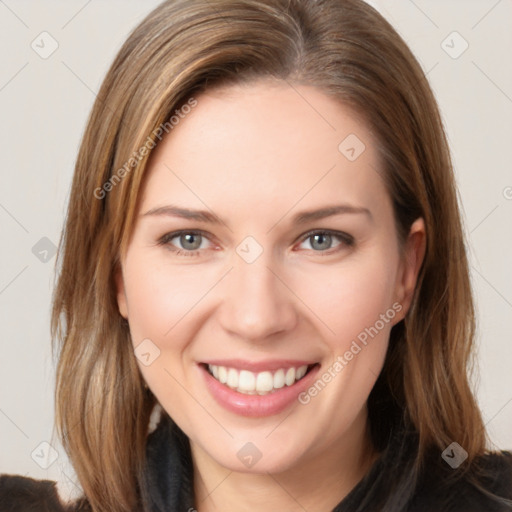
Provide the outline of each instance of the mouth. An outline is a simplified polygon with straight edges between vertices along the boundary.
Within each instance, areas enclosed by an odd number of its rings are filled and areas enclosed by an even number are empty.
[[[226,410],[240,416],[262,418],[282,413],[290,407],[299,404],[298,398],[308,387],[312,386],[320,370],[320,363],[311,363],[307,361],[284,360],[261,362],[254,362],[230,359],[198,363],[198,367],[203,377],[207,389],[216,402]]]
[[[217,364],[200,363],[200,365],[218,382],[234,391],[242,394],[263,396],[275,393],[284,388],[291,387],[306,377],[313,368],[319,366],[319,363],[286,365],[272,370],[253,371]]]

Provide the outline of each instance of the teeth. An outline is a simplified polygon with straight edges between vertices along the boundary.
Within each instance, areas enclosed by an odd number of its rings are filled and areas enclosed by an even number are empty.
[[[255,375],[251,372],[243,370],[238,373],[238,371],[232,368],[228,372],[239,375],[236,385],[231,385],[228,381],[228,385],[233,388],[237,388],[243,391],[254,391],[256,388],[256,382]]]
[[[286,373],[285,380],[285,382],[287,386],[291,386],[295,381],[295,369],[293,368],[289,368]]]
[[[241,393],[248,394],[256,394],[263,395],[271,393],[280,388],[293,385],[296,381],[301,379],[307,372],[307,365],[296,368],[280,369],[273,374],[269,371],[255,373],[245,370],[239,371],[233,368],[229,368],[222,366],[208,365],[209,372],[220,382]]]
[[[232,388],[237,388],[238,386],[239,380],[239,376],[238,372],[234,369],[230,368],[227,373],[227,385]]]
[[[272,373],[268,371],[264,371],[257,374],[255,382],[255,389],[259,392],[265,392],[272,391],[274,384]]]
[[[306,373],[307,371],[307,366],[300,366],[296,371],[296,380],[298,380],[302,378]]]
[[[224,367],[220,366],[219,368],[218,366],[218,379],[221,383],[225,384],[227,381],[227,371],[226,367]]]
[[[285,373],[283,369],[279,369],[274,375],[273,380],[273,386],[275,389],[279,389],[285,386]]]

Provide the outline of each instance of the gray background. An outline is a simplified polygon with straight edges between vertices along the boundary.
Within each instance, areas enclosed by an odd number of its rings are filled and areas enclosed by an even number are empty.
[[[0,256],[0,471],[56,480],[64,496],[76,490],[73,473],[53,431],[53,405],[54,363],[50,348],[49,317],[55,258],[52,251],[58,243],[76,155],[85,122],[105,72],[129,31],[159,2],[154,0],[25,1],[0,0],[0,107],[1,111],[0,226],[2,241]],[[477,300],[479,328],[478,339],[479,378],[475,382],[477,395],[492,440],[497,448],[512,449],[512,321],[512,268],[512,149],[512,69],[509,64],[512,51],[512,4],[511,0],[381,0],[372,2],[399,31],[420,61],[438,98],[452,149],[470,247],[472,279]],[[48,56],[53,44],[59,47]]]

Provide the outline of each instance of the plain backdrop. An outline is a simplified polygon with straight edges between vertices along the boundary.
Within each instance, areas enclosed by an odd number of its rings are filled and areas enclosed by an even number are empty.
[[[1,148],[0,185],[0,473],[13,473],[57,480],[64,495],[76,490],[72,469],[53,432],[53,391],[55,367],[50,348],[49,319],[55,260],[54,252],[62,227],[77,150],[92,103],[110,63],[129,32],[160,1],[152,0],[87,0],[47,1],[0,0],[0,138]],[[508,0],[383,0],[370,2],[394,25],[420,61],[436,94],[450,141],[469,243],[472,279],[477,300],[479,380],[475,381],[477,395],[493,444],[500,449],[512,449],[512,269],[512,69],[509,63],[512,50],[512,2]]]

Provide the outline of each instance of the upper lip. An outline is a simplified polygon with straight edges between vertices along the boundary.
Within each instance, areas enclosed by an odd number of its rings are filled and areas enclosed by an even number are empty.
[[[237,359],[216,359],[214,360],[202,361],[202,363],[208,365],[223,366],[240,370],[246,370],[254,372],[273,371],[283,368],[292,368],[290,367],[298,368],[305,365],[313,365],[317,363],[317,361],[298,360],[288,359],[279,359],[258,361]]]

